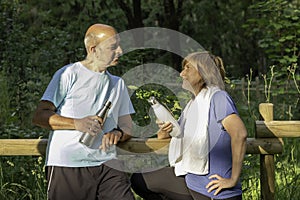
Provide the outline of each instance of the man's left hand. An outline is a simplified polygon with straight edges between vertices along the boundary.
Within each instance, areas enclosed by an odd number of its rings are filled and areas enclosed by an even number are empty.
[[[99,148],[103,150],[104,151],[106,151],[110,146],[115,145],[117,144],[120,139],[122,135],[123,134],[119,131],[117,130],[113,130],[103,135],[102,142],[101,146]]]

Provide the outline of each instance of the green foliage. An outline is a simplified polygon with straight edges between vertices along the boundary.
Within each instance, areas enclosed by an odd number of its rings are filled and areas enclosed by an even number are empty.
[[[300,94],[300,91],[298,83],[300,80],[300,76],[296,74],[296,71],[298,67],[297,64],[292,64],[292,65],[287,68],[287,69],[289,73],[289,77],[291,76],[294,83],[296,89],[299,94]]]
[[[250,36],[255,36],[258,40],[258,46],[263,49],[269,60],[268,65],[272,65],[287,66],[293,63],[297,63],[300,53],[299,49],[300,39],[299,35],[300,31],[300,23],[299,25],[300,13],[299,4],[297,1],[275,0],[265,1],[257,3],[249,7],[252,12],[252,16],[247,22],[244,26],[247,29]]]
[[[271,66],[270,69],[271,72],[271,76],[269,82],[268,81],[266,75],[263,75],[264,81],[264,86],[265,84],[264,91],[266,99],[266,102],[269,103],[270,101],[270,96],[272,81],[274,77],[274,67],[276,66]]]
[[[257,155],[253,155],[249,154],[245,156],[243,169],[241,177],[242,182],[243,198],[243,199],[250,200],[256,200],[260,199],[260,190],[259,192],[260,184],[260,175],[259,156]]]
[[[299,184],[299,174],[300,170],[299,165],[299,156],[300,150],[296,147],[299,142],[299,138],[288,138],[284,140],[284,149],[283,153],[279,155],[275,155],[275,164],[276,162],[275,171],[275,188],[276,186],[275,199],[279,200],[284,198],[293,199],[297,199],[299,193],[297,189]],[[247,89],[241,95],[241,90],[239,86],[240,82],[231,81],[231,87],[227,89],[235,101],[237,105],[239,113],[245,123],[248,133],[248,137],[255,137],[255,121],[260,119],[258,108],[259,103],[265,101],[265,95],[263,94],[265,90],[265,85],[264,80],[258,81],[258,79],[252,80],[251,72],[247,77]],[[295,90],[294,85],[289,84],[290,81],[280,82],[270,81],[269,72],[267,76],[268,82],[267,88],[270,88],[270,93],[267,89],[267,95],[270,94],[270,102],[274,103],[274,120],[299,120],[300,117],[299,112],[299,95],[295,95],[296,90]],[[242,171],[243,199],[260,199],[260,183],[259,156],[248,154],[245,158],[243,172]],[[276,70],[275,70],[273,76],[274,80],[276,78],[275,74]],[[256,86],[255,83],[262,83]],[[283,92],[280,88],[284,88]]]
[[[268,1],[207,0],[197,1],[192,0],[183,2],[182,18],[179,31],[191,37],[197,41],[206,49],[223,58],[225,62],[229,77],[243,77],[252,70],[247,77],[246,90],[238,87],[240,80],[236,79],[231,81],[228,90],[237,104],[239,113],[246,125],[250,137],[254,137],[255,129],[254,122],[259,118],[258,103],[268,101],[273,102],[275,118],[281,120],[296,120],[300,119],[299,106],[299,84],[300,80],[299,69],[299,8],[297,1],[272,0]],[[129,25],[124,10],[120,9],[116,1],[92,1],[72,0],[68,1],[54,0],[34,0],[30,1],[20,0],[0,0],[0,7],[0,107],[1,111],[0,120],[0,138],[30,138],[47,137],[48,131],[31,125],[31,116],[51,77],[56,70],[66,64],[84,59],[85,53],[83,42],[84,33],[88,26],[94,23],[106,23],[115,26],[119,32],[128,29]],[[45,192],[46,188],[42,160],[37,158],[25,157],[1,157],[0,168],[0,199],[45,199]],[[276,156],[276,189],[277,199],[289,198],[294,199],[299,196],[299,151],[297,147],[298,139],[285,140],[284,154]],[[181,109],[177,97],[167,88],[154,84],[148,84],[138,88],[132,87],[135,91],[132,97],[133,103],[137,112],[133,117],[135,122],[142,126],[147,125],[150,119],[148,98],[152,95],[169,108],[178,119]],[[148,63],[159,63],[171,66],[172,53],[153,49],[133,51],[121,57],[119,66],[110,68],[111,73],[121,76],[136,66]],[[259,164],[257,155],[247,155],[243,175],[244,199],[259,199]],[[167,19],[163,11],[163,3],[159,1],[149,0],[142,2],[142,20],[145,26],[165,26]],[[252,88],[255,82],[259,82],[258,91]],[[125,0],[129,8],[133,1]],[[270,72],[268,66],[274,66],[274,72]],[[180,98],[187,99],[184,93]],[[150,78],[156,74],[148,74]],[[162,72],[157,70],[157,74]]]
[[[43,166],[44,159],[41,157],[36,158],[26,157],[17,157],[13,158],[5,157],[1,157],[0,168],[0,199],[7,200],[16,200],[14,199],[23,200],[43,200],[47,198],[46,193],[47,184],[45,178],[45,170]]]
[[[144,126],[148,124],[150,119],[149,115],[150,105],[148,101],[148,99],[152,96],[153,96],[173,113],[174,117],[178,119],[182,109],[179,104],[179,101],[175,95],[171,91],[166,88],[159,85],[151,84],[142,87],[136,90],[135,94],[132,97],[132,102],[135,107],[136,113],[137,114],[133,115],[133,120],[137,122],[140,126]]]
[[[0,128],[1,126],[1,125],[5,124],[7,119],[10,118],[10,111],[9,102],[10,102],[8,89],[7,84],[7,80],[5,76],[4,76],[2,71],[0,71],[0,92],[1,90],[0,97],[1,101],[0,102],[0,114],[1,112],[0,119]]]
[[[276,194],[276,198],[279,199],[299,199],[299,192],[298,187],[300,183],[300,174],[299,161],[300,153],[298,149],[298,145],[300,141],[300,138],[285,138],[284,141],[284,150],[283,154],[275,156],[275,160],[276,164],[275,169],[277,173],[275,174],[276,186],[276,191],[278,191]]]
[[[299,93],[297,89],[299,84],[299,75],[296,79],[295,75],[293,79],[273,81],[278,77],[282,77],[282,73],[277,73],[277,67],[271,66],[269,72],[262,76],[263,84],[259,85],[254,85],[260,82],[257,77],[253,83],[252,70],[247,77],[247,90],[241,95],[236,89],[238,83],[233,81],[231,86],[228,90],[235,100],[240,114],[248,130],[248,137],[255,137],[255,121],[259,119],[258,104],[266,100],[270,100],[271,103],[274,103],[274,120],[299,120],[300,116],[299,109]],[[299,159],[299,150],[296,150],[300,138],[286,138],[284,141],[284,152],[279,155],[275,155],[275,174],[276,186],[275,199],[282,199],[286,198],[291,199],[297,199],[299,192],[295,189],[299,183],[299,173],[300,171],[298,157]],[[260,188],[259,160],[259,156],[250,154],[245,157],[243,173],[242,172],[243,188],[243,199],[260,199],[260,191],[252,189],[255,188]],[[297,74],[296,73],[297,66],[292,66],[294,67],[286,72],[287,73]],[[283,77],[291,77],[287,75]]]
[[[193,0],[184,2],[184,8],[188,11],[184,14],[181,26],[181,31],[190,36],[200,43],[205,49],[223,58],[227,71],[227,75],[231,78],[237,79],[243,77],[249,70],[250,66],[260,66],[260,55],[257,53],[255,44],[255,38],[247,36],[247,31],[242,28],[248,17],[248,7],[256,1],[214,0],[205,0],[197,1]],[[258,70],[259,69],[254,69],[256,75]]]

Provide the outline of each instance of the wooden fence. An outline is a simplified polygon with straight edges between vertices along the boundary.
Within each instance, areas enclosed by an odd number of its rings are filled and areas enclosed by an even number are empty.
[[[264,120],[264,121],[256,121],[256,134],[255,138],[247,138],[247,147],[246,154],[260,154],[260,171],[261,193],[261,199],[266,200],[274,200],[275,190],[275,170],[274,155],[282,153],[283,149],[283,137],[300,137],[300,121],[273,121],[273,104],[259,104],[259,111]],[[44,156],[45,154],[47,143],[47,139],[0,139],[0,156]],[[118,144],[119,149],[121,149],[121,153],[127,154],[146,153],[153,152],[159,154],[167,154],[169,142],[169,139],[160,140],[153,138],[147,139],[133,138],[126,142]]]

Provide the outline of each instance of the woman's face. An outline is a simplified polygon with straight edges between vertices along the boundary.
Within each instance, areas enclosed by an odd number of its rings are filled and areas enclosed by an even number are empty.
[[[190,91],[196,95],[199,93],[203,85],[202,77],[201,76],[195,66],[194,66],[188,62],[186,62],[180,75],[181,76],[183,80],[183,84],[182,87],[187,90]]]

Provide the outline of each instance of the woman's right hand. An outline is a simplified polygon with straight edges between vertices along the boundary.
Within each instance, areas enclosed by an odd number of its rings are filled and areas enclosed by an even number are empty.
[[[156,121],[157,125],[158,125],[159,129],[157,133],[157,138],[159,139],[163,139],[170,138],[170,137],[169,133],[173,130],[173,126],[171,122]]]

